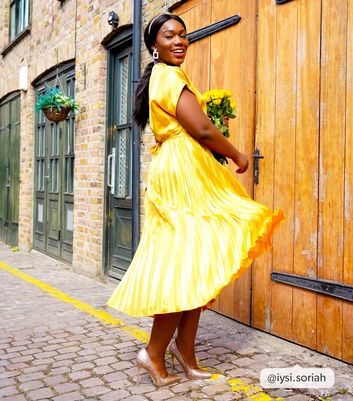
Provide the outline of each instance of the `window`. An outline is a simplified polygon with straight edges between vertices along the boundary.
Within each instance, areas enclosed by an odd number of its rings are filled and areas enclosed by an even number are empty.
[[[11,0],[10,3],[10,42],[14,39],[28,26],[29,22],[29,4],[30,0]]]

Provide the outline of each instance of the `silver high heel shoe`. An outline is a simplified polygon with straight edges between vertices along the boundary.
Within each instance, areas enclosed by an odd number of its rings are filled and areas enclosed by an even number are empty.
[[[157,387],[165,386],[176,382],[180,380],[180,376],[176,375],[169,375],[165,377],[162,377],[155,371],[149,356],[145,348],[143,348],[138,352],[136,360],[137,372],[137,378],[136,382],[140,384],[140,371],[143,367],[150,376],[152,380]]]
[[[174,361],[175,357],[178,360],[182,367],[184,371],[187,378],[192,380],[203,379],[207,379],[211,377],[213,373],[210,373],[202,369],[193,369],[188,366],[184,360],[178,348],[175,340],[173,340],[169,348],[169,351],[171,355],[172,361],[172,370],[174,373]]]

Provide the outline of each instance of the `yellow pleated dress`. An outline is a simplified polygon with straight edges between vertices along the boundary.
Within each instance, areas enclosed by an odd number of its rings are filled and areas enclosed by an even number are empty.
[[[270,247],[273,231],[285,217],[281,209],[273,213],[268,207],[251,199],[244,188],[233,175],[214,158],[211,152],[190,135],[176,119],[176,108],[179,97],[185,86],[194,93],[203,110],[207,114],[206,105],[201,95],[182,68],[159,63],[153,67],[149,88],[150,126],[155,136],[157,144],[152,150],[154,156],[150,165],[145,198],[145,223],[140,242],[128,270],[108,301],[108,306],[133,316],[149,316],[209,306],[220,291],[249,267],[254,259]]]

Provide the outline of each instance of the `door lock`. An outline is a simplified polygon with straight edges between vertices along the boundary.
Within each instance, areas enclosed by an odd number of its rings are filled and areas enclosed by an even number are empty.
[[[264,156],[260,154],[260,150],[257,146],[252,156],[254,159],[254,182],[255,184],[259,184],[259,159],[263,159],[264,157]]]

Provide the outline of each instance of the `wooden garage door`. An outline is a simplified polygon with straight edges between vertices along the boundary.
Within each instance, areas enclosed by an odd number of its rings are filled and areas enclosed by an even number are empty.
[[[255,190],[255,198],[275,208],[284,207],[288,219],[274,238],[273,253],[257,259],[253,274],[253,325],[272,333],[346,361],[353,362],[353,197],[353,117],[352,113],[353,99],[353,2],[349,0],[294,0],[278,6],[273,0],[259,0],[257,76],[257,115],[256,142],[264,156],[259,184]],[[328,293],[333,291],[343,297],[324,295],[320,291]],[[294,285],[282,284],[287,280],[293,281]]]
[[[191,0],[172,11],[182,16],[191,32],[234,15],[242,16],[239,23],[194,43],[190,47],[184,67],[201,90],[217,87],[226,87],[233,91],[239,109],[238,118],[231,122],[231,141],[250,156],[258,146],[264,158],[260,163],[259,185],[254,184],[252,170],[244,176],[238,176],[255,199],[274,209],[281,207],[286,211],[287,219],[275,236],[273,250],[256,260],[252,268],[219,296],[216,310],[250,325],[343,360],[353,362],[353,160],[352,152],[353,144],[353,2],[349,0],[289,0],[285,1],[265,0]],[[229,166],[234,174],[234,165]]]
[[[256,2],[245,0],[191,0],[172,11],[182,17],[186,24],[189,33],[207,27],[211,28],[217,23],[222,23],[229,26],[190,45],[186,59],[183,67],[188,73],[199,90],[203,92],[212,88],[225,88],[232,90],[238,109],[238,117],[234,120],[230,120],[230,139],[234,145],[248,154],[252,154],[254,147],[255,94],[255,66],[256,44],[255,28],[256,16]],[[250,324],[251,280],[251,272],[250,270],[228,287],[224,289],[218,298],[215,309],[242,322]],[[251,166],[247,174],[238,176],[239,180],[244,184],[251,196],[253,192],[253,175]],[[235,174],[236,166],[231,161],[228,168]],[[242,17],[237,24],[237,16]]]

